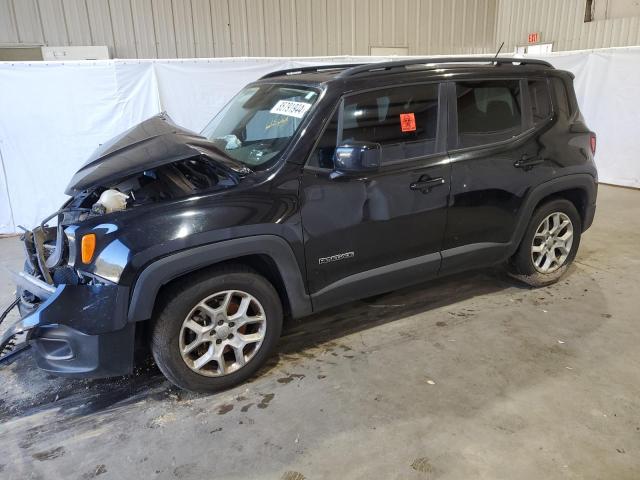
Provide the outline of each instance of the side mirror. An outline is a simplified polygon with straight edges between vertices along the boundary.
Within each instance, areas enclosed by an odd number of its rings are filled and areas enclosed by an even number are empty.
[[[336,148],[334,159],[334,168],[336,172],[345,173],[357,173],[377,170],[380,166],[381,150],[380,144],[371,142],[363,142],[353,141],[342,144]]]

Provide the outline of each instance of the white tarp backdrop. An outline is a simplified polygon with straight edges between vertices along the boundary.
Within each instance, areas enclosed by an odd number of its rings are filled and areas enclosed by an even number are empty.
[[[251,58],[172,60],[118,60],[87,62],[44,62],[22,63],[0,62],[0,233],[17,232],[17,225],[32,227],[58,208],[66,198],[63,192],[70,178],[98,145],[145,119],[164,110],[180,125],[199,132],[212,116],[245,84],[273,70],[317,64],[379,61],[386,59],[371,57],[317,57],[313,58]],[[640,149],[640,136],[636,131],[640,116],[640,46],[552,54],[544,57],[557,67],[571,71],[576,75],[575,86],[581,110],[588,124],[598,135],[597,162],[601,181],[625,186],[640,187],[640,163],[634,154]]]

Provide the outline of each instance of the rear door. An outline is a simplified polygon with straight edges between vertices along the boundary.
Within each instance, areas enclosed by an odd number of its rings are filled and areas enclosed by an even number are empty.
[[[524,198],[531,188],[552,177],[554,173],[554,162],[550,161],[544,137],[551,124],[552,110],[547,78],[504,78],[451,83],[448,87],[453,119],[449,137],[451,166],[451,195],[447,227],[443,249],[442,272],[448,273],[476,266],[489,265],[501,260],[508,250]]]
[[[448,159],[445,152],[446,119],[445,98],[436,82],[372,90],[345,96],[320,138],[304,170],[301,187],[302,213],[309,287],[314,299],[314,307],[319,308],[397,288],[437,274],[445,226],[450,173]],[[333,156],[337,144],[349,141],[367,141],[381,144],[381,168],[375,172],[357,176],[337,176],[333,174]]]

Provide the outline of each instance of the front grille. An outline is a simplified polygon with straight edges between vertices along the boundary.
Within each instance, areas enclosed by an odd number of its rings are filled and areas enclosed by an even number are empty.
[[[53,284],[58,284],[54,280],[53,273],[61,267],[66,266],[68,258],[68,242],[65,234],[62,225],[54,227],[44,226],[39,226],[30,231],[25,232],[22,238],[26,256],[25,271],[38,277],[43,279],[46,283]]]

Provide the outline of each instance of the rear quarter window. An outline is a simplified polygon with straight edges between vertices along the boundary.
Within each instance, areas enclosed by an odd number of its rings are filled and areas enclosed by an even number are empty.
[[[570,99],[564,81],[558,77],[552,79],[552,83],[555,94],[558,109],[558,113],[566,117],[570,117],[574,113],[574,109],[572,108]]]
[[[534,126],[540,125],[550,117],[552,112],[550,95],[547,81],[542,79],[536,80],[528,80],[528,91],[531,109],[532,119]]]

